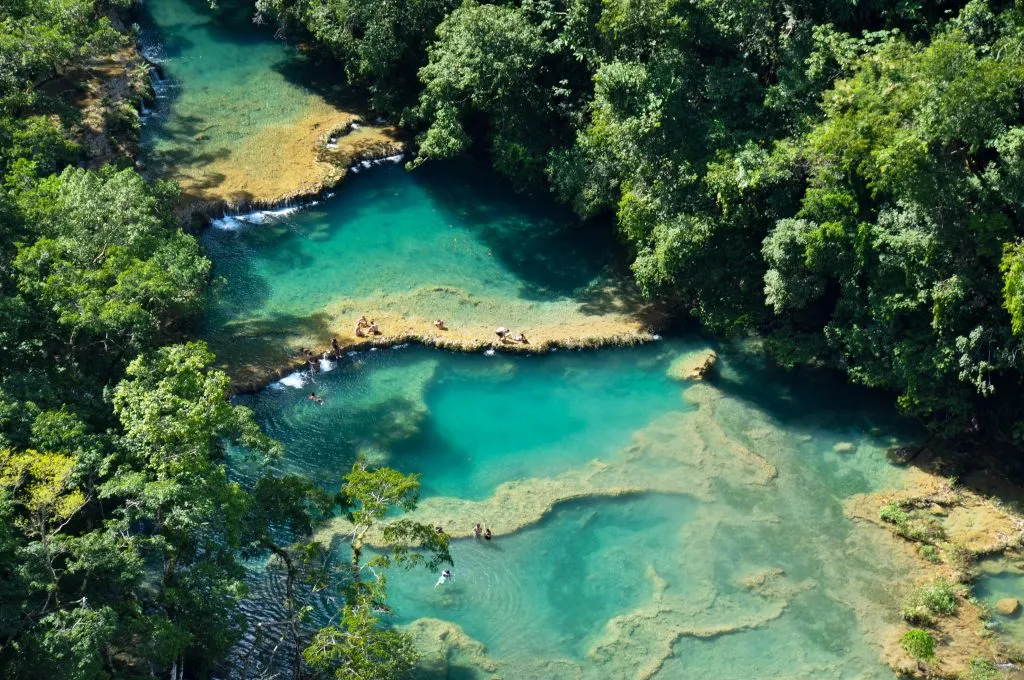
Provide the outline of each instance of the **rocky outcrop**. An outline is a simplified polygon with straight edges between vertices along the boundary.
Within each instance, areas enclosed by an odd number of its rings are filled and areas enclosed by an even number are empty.
[[[707,379],[716,365],[718,357],[716,351],[709,349],[704,349],[684,354],[672,362],[667,372],[668,377],[675,380],[684,381],[697,381]]]

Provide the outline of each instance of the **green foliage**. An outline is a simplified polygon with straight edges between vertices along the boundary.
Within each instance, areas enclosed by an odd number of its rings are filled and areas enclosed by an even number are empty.
[[[303,652],[305,661],[310,667],[340,680],[387,680],[403,678],[413,669],[419,657],[408,634],[392,630],[384,630],[372,613],[368,601],[355,606],[346,606],[341,614],[338,624],[326,627],[317,632],[309,646]]]
[[[908,654],[915,659],[923,661],[929,661],[935,658],[935,648],[936,642],[933,636],[926,631],[915,628],[907,631],[901,636],[900,641],[901,645]]]
[[[963,680],[1000,680],[1003,676],[996,667],[995,663],[990,660],[974,657],[969,660],[966,672],[961,676]]]
[[[919,554],[930,563],[937,564],[941,562],[941,556],[938,549],[933,545],[927,544],[919,545]]]
[[[909,520],[909,516],[896,502],[889,502],[880,509],[880,518],[885,522],[899,526],[905,525]]]
[[[945,534],[941,524],[935,518],[920,510],[906,510],[899,504],[895,502],[889,502],[880,509],[880,519],[894,526],[896,533],[912,541],[923,543],[931,543],[943,538]]]
[[[535,190],[543,179],[584,217],[612,213],[633,256],[632,271],[644,294],[668,296],[712,330],[731,334],[762,333],[781,364],[827,364],[847,372],[851,380],[894,393],[898,406],[946,437],[989,435],[1024,443],[1024,407],[1017,398],[1024,371],[1021,245],[1024,233],[1024,134],[1018,105],[1024,92],[1024,16],[1017,6],[973,0],[954,7],[936,1],[886,2],[628,2],[398,3],[404,9],[338,0],[267,0],[291,31],[301,26],[330,47],[378,102],[418,134],[419,154],[411,165],[485,148],[497,168],[523,187]],[[416,64],[420,82],[395,77],[400,65]]]
[[[1024,334],[1024,244],[1006,244],[1000,268],[1003,274],[1003,303],[1010,316],[1013,333],[1019,335]]]
[[[953,586],[942,578],[915,590],[905,603],[901,610],[901,616],[910,623],[930,625],[934,623],[937,616],[950,616],[955,614],[958,608],[957,594]]]
[[[409,568],[422,564],[434,570],[442,564],[452,565],[447,535],[437,533],[433,527],[392,516],[394,512],[407,512],[414,509],[418,500],[420,487],[418,475],[406,475],[389,468],[372,469],[360,458],[345,478],[340,499],[353,526],[350,536],[352,553],[349,577],[339,584],[346,603],[330,624],[316,631],[304,647],[303,658],[308,666],[331,677],[342,679],[388,680],[402,678],[414,667],[418,655],[408,634],[383,627],[376,613],[385,610],[386,582],[383,571],[394,563]],[[366,563],[362,561],[363,541],[378,527],[377,555]]]

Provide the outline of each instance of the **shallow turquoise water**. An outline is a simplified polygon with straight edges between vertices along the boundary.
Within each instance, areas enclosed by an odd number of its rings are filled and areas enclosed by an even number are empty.
[[[1002,598],[1013,598],[1024,602],[1024,563],[1014,563],[1004,558],[986,560],[982,562],[981,575],[974,584],[974,595],[993,608],[992,620],[996,630],[1004,634],[1011,640],[1018,644],[1024,644],[1024,614],[1019,610],[1014,615],[1008,616],[995,612],[995,604]]]
[[[651,586],[639,569],[638,556],[648,556],[659,571],[669,574],[680,566],[673,556],[685,548],[677,527],[692,519],[696,503],[683,496],[647,495],[608,501],[572,501],[559,506],[543,524],[499,540],[463,540],[455,543],[452,553],[457,566],[452,582],[440,588],[429,587],[430,576],[410,575],[394,577],[393,597],[405,622],[422,612],[459,622],[472,637],[489,642],[488,651],[496,657],[516,658],[526,653],[540,657],[577,659],[585,657],[588,645],[600,634],[602,624],[617,614],[641,606],[650,596]],[[676,585],[682,594],[694,587],[683,579]]]
[[[684,385],[665,376],[670,360],[695,346],[696,340],[671,340],[636,349],[557,353],[526,358],[449,354],[416,347],[348,356],[333,370],[298,388],[279,384],[240,399],[289,450],[283,467],[311,476],[332,489],[359,449],[373,451],[379,461],[424,475],[425,497],[487,498],[501,483],[552,477],[591,465],[594,459],[613,462],[638,437],[650,436],[686,459],[688,449],[701,447],[686,423],[706,413],[723,432],[778,468],[777,478],[763,486],[729,470],[736,453],[724,445],[700,468],[677,474],[709,474],[708,498],[655,493],[562,502],[540,521],[490,542],[462,539],[454,541],[455,577],[451,584],[434,589],[436,575],[419,571],[392,574],[390,599],[401,625],[426,617],[453,622],[486,647],[487,659],[515,677],[631,677],[634,670],[668,653],[655,677],[746,677],[754,665],[762,677],[891,677],[871,639],[892,617],[903,566],[888,554],[888,533],[856,526],[842,515],[842,502],[851,495],[899,484],[902,472],[886,464],[882,448],[893,441],[894,418],[869,408],[860,392],[815,379],[793,380],[763,370],[727,349],[712,402],[684,400]],[[449,671],[469,673],[478,657],[452,652]],[[617,619],[639,627],[626,637],[614,634]],[[304,399],[310,389],[327,399],[320,408]],[[855,453],[834,452],[837,442],[854,443]]]
[[[254,6],[246,0],[219,0],[213,10],[207,0],[146,0],[140,5],[144,54],[159,65],[163,76],[155,81],[158,103],[143,125],[142,143],[147,163],[155,170],[190,169],[195,172],[225,161],[242,160],[236,156],[253,152],[244,146],[255,135],[272,126],[290,123],[306,113],[318,94],[335,94],[338,82],[330,77],[330,70],[314,70],[302,55],[285,41],[274,40],[272,27],[253,25]],[[215,173],[206,177],[208,189],[214,189],[218,180]]]
[[[414,347],[398,350],[361,352],[345,358],[335,370],[322,374],[299,390],[278,384],[258,394],[238,396],[237,401],[253,408],[268,434],[288,445],[288,455],[281,467],[334,485],[360,451],[378,455],[378,460],[407,472],[421,472],[426,493],[476,499],[489,495],[500,483],[530,476],[553,476],[598,457],[612,455],[627,445],[633,432],[661,413],[688,408],[679,397],[679,385],[665,376],[671,354],[662,344],[626,351],[611,350],[599,353],[557,352],[523,361],[496,356],[454,354]],[[311,390],[326,400],[321,407],[306,399]]]

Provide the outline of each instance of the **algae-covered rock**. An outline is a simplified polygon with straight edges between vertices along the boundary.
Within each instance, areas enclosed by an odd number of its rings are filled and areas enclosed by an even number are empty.
[[[833,451],[837,453],[852,453],[857,449],[854,443],[846,441],[836,443],[833,447]]]
[[[670,365],[667,372],[668,377],[675,380],[684,381],[702,380],[708,378],[718,359],[716,352],[710,349],[702,349],[682,355],[674,360]]]
[[[995,610],[1000,614],[1007,616],[1011,616],[1017,613],[1020,608],[1019,600],[1015,598],[1003,598],[998,601],[995,606]]]

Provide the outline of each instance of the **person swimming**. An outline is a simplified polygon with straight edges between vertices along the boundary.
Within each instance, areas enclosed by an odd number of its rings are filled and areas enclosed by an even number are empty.
[[[484,536],[485,540],[490,541],[492,538],[492,533],[490,529],[491,528],[487,528],[484,533]]]
[[[308,400],[317,404],[321,406],[324,402],[323,398],[317,396],[315,392],[311,392],[308,397]]]
[[[451,579],[452,575],[451,570],[446,568],[442,572],[438,580],[435,584],[435,588],[441,585],[445,584]]]

